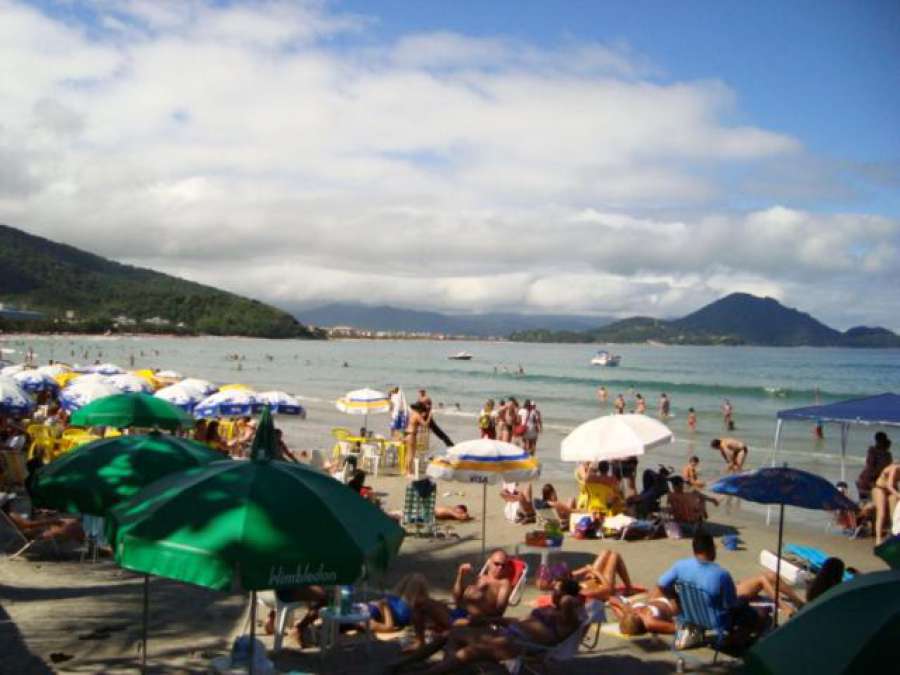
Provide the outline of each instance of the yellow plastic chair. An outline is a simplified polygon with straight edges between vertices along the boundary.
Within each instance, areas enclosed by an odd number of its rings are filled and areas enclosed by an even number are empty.
[[[580,512],[600,513],[602,515],[617,515],[625,509],[620,492],[614,487],[605,483],[589,482],[579,484],[579,494],[576,504],[576,510]]]
[[[232,420],[227,420],[223,419],[218,421],[218,432],[219,438],[226,442],[230,442],[235,437],[235,422]]]
[[[333,458],[337,459],[343,455],[349,454],[352,450],[352,445],[347,439],[352,435],[349,429],[341,427],[336,427],[331,430],[331,435],[335,438],[336,442],[332,449]]]
[[[29,460],[33,458],[36,451],[40,450],[45,458],[52,458],[57,441],[52,428],[42,424],[31,424],[26,429],[27,434],[32,439],[27,451],[27,456]]]
[[[106,427],[104,433],[103,438],[110,438],[122,436],[121,430],[113,427]]]

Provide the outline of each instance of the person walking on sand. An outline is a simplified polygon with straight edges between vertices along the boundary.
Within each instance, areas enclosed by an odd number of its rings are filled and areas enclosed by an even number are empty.
[[[723,459],[726,463],[728,473],[737,473],[743,470],[743,467],[750,449],[744,442],[734,438],[714,438],[710,444],[711,448],[718,449]]]
[[[433,405],[432,400],[425,389],[420,389],[418,401],[425,407],[428,418],[428,423],[427,428],[432,432],[448,447],[455,445],[447,434],[438,426],[433,417]]]
[[[539,434],[542,432],[542,421],[541,414],[534,401],[526,401],[524,408],[526,412],[524,419],[525,432],[523,436],[524,449],[529,452],[532,456],[536,454],[536,445]]]
[[[396,440],[402,437],[407,425],[409,415],[407,402],[404,394],[399,386],[395,386],[389,391],[390,397],[390,407],[389,411],[390,417],[390,430],[393,439]]]
[[[624,414],[626,405],[625,400],[621,392],[616,398],[613,405],[616,414]]]
[[[495,439],[496,435],[494,409],[494,403],[493,399],[488,399],[485,404],[479,415],[478,422],[478,426],[481,438]]]
[[[659,416],[662,421],[666,421],[670,415],[670,399],[664,391],[660,396],[658,404],[658,412]]]

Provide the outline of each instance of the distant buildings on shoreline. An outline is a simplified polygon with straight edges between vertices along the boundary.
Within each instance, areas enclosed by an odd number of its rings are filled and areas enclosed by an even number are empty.
[[[348,339],[395,340],[399,339],[414,340],[479,341],[493,341],[504,340],[500,336],[483,337],[479,336],[447,334],[422,331],[388,331],[361,329],[351,326],[341,326],[321,327],[309,326],[313,328],[319,328],[325,331],[329,339]]]

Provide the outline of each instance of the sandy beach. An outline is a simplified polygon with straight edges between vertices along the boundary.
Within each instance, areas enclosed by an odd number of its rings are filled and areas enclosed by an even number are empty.
[[[53,559],[45,550],[17,559],[0,561],[0,654],[0,673],[95,672],[135,672],[139,665],[142,578],[105,559],[97,563]],[[221,594],[155,577],[151,583],[148,661],[152,672],[204,672],[211,657],[227,653],[233,640],[246,627],[247,596]],[[408,536],[386,579],[372,581],[369,591],[387,588],[410,571],[425,572],[436,597],[447,598],[456,568],[462,561],[480,565],[481,493],[480,487],[441,482],[438,487],[440,506],[466,502],[478,518],[470,523],[454,523],[455,536],[431,539]],[[668,638],[622,638],[607,626],[593,652],[582,654],[567,670],[572,673],[618,672],[625,673],[673,672],[675,665]],[[662,539],[649,541],[576,540],[568,536],[558,558],[573,566],[590,561],[601,549],[613,549],[623,555],[635,583],[649,587],[674,560],[690,555],[690,541]],[[719,561],[737,580],[760,572],[757,562],[760,549],[775,549],[776,528],[766,526],[757,515],[735,506],[712,509],[709,530],[715,534],[738,533],[743,545],[736,552],[719,547]],[[378,673],[399,654],[400,640],[377,641],[370,658],[359,640],[335,662],[323,663],[316,648],[301,652],[287,636],[284,650],[273,659],[281,671],[314,672]],[[871,555],[871,540],[854,541],[804,525],[788,525],[785,542],[818,546],[863,571],[883,569],[883,563]],[[505,521],[496,486],[488,489],[487,546],[512,552],[530,527]],[[397,475],[382,475],[368,482],[382,495],[387,510],[401,509],[404,480]],[[527,615],[539,593],[532,583],[538,564],[537,556],[529,556],[530,580],[522,602],[508,610],[509,617]],[[574,484],[557,484],[563,496],[574,494]],[[64,655],[72,658],[54,665],[52,655]],[[699,658],[713,657],[709,650],[695,650]],[[2,530],[6,545],[11,548],[7,530]],[[735,667],[727,658],[722,668]],[[272,636],[263,639],[271,649]]]

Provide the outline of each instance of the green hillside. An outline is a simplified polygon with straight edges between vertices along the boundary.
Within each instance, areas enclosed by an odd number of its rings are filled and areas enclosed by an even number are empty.
[[[509,338],[513,340],[528,342],[635,343],[642,343],[649,340],[670,344],[715,345],[808,346],[832,346],[893,348],[900,347],[900,336],[886,329],[878,327],[854,327],[843,333],[831,328],[805,313],[784,306],[772,298],[762,298],[744,293],[734,293],[712,303],[680,319],[664,320],[645,317],[633,317],[591,330],[578,333],[548,329],[514,333]]]
[[[137,321],[133,326],[119,326],[118,330],[175,332],[189,334],[233,335],[278,338],[309,338],[322,337],[300,323],[288,313],[257,301],[150,270],[122,264],[0,224],[0,302],[22,309],[36,310],[45,314],[47,320],[18,324],[7,321],[0,325],[5,330],[98,332],[115,329],[113,317],[125,316]],[[144,321],[156,317],[163,319],[162,325],[148,324]],[[69,311],[74,312],[74,319],[66,319]]]

